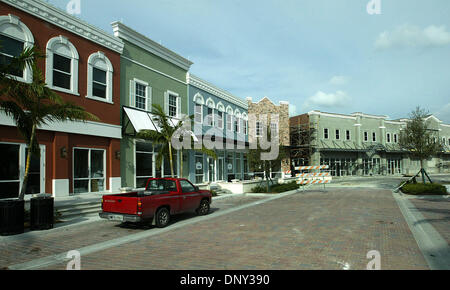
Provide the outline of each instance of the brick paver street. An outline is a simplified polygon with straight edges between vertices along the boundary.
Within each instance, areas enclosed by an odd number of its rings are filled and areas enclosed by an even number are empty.
[[[214,218],[214,212],[209,219],[174,229],[154,236],[102,250],[81,257],[81,269],[232,269],[236,270],[257,269],[366,269],[368,263],[367,252],[374,250],[381,252],[381,269],[428,269],[427,264],[414,239],[390,191],[377,189],[357,188],[333,188],[324,192],[316,191],[291,195]],[[40,248],[47,244],[46,253],[54,250],[54,254],[71,249],[68,244],[76,248],[82,246],[68,237],[61,238],[30,240],[22,243],[22,248],[13,248],[14,244],[1,246],[8,249],[8,259],[1,257],[2,264],[16,262],[14,252]],[[74,228],[71,238],[86,243],[94,243],[101,238],[105,239],[135,231],[142,231],[146,229],[123,229],[107,222],[97,222],[80,228],[81,237],[75,234],[77,227]],[[218,201],[214,205],[216,213],[234,206],[238,203],[251,202],[258,198],[237,197]],[[58,263],[46,269],[65,269],[66,263]],[[32,259],[38,256],[35,252]]]
[[[0,269],[12,264],[23,263],[31,260],[65,252],[87,246],[148,230],[149,228],[127,225],[123,226],[119,224],[106,221],[99,221],[86,224],[53,230],[48,232],[38,232],[38,237],[34,236],[22,238],[23,237],[8,237],[4,238],[0,237]],[[219,209],[223,210],[229,208],[263,199],[262,197],[255,197],[243,198],[240,196],[219,200],[214,202],[211,207],[211,211],[213,212]],[[174,220],[193,218],[193,215],[184,215],[179,217],[175,217]]]

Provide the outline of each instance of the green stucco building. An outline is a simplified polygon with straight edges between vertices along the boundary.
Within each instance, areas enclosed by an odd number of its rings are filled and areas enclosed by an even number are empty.
[[[135,138],[137,132],[144,129],[153,129],[154,125],[151,118],[152,104],[159,104],[172,119],[177,120],[188,113],[188,97],[187,74],[192,63],[188,60],[119,22],[114,22],[112,25],[115,37],[120,38],[124,44],[124,49],[121,58],[121,102],[122,108],[121,113],[123,136],[121,144],[121,174],[123,187],[143,188],[149,177],[160,177],[169,176],[171,171],[167,157],[160,169],[156,168],[156,156],[159,149],[150,142]],[[175,174],[180,176],[181,154],[176,153]],[[183,168],[183,176],[188,176],[188,164],[184,161]]]

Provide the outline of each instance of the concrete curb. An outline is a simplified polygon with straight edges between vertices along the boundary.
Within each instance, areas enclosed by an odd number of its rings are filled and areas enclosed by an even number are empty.
[[[434,228],[431,224],[427,222],[425,217],[417,209],[408,198],[403,197],[400,193],[392,192],[394,197],[422,253],[431,270],[450,270],[450,248],[447,242]]]

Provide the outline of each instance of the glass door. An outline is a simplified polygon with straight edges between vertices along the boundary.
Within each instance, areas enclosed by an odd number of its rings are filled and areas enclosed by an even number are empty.
[[[215,160],[212,158],[208,158],[208,173],[209,181],[211,182],[215,182],[216,180],[216,176],[215,165],[216,167]]]
[[[224,179],[224,158],[219,158],[217,164],[217,180],[219,181],[223,181]]]
[[[73,175],[74,179],[73,192],[76,194],[82,193],[99,192],[105,191],[105,150],[92,149],[74,148],[73,159],[74,169]]]
[[[26,144],[12,144],[2,143],[0,146],[0,160],[2,160],[2,166],[0,166],[0,199],[5,198],[17,198],[19,194],[24,179],[26,164],[26,159],[28,155]],[[27,187],[25,194],[27,195],[43,193],[45,192],[45,158],[46,154],[44,145],[40,145],[40,156],[32,156],[31,159]]]

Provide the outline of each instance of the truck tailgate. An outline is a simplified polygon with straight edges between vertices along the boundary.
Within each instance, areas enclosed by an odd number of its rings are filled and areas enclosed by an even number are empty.
[[[123,195],[108,195],[103,197],[103,212],[114,213],[126,214],[133,215],[137,215],[138,206],[138,202],[139,198],[137,196]]]

